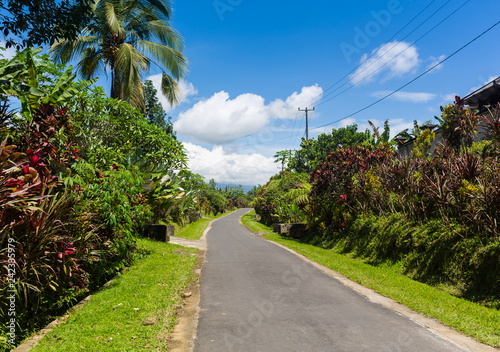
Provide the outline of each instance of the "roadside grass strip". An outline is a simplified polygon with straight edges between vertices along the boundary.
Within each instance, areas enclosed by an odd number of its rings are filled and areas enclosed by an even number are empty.
[[[241,221],[244,225],[252,231],[254,232],[261,233],[272,233],[273,229],[259,222],[255,221],[255,214],[256,216],[255,210],[253,210],[242,216]]]
[[[203,233],[208,226],[208,224],[214,219],[208,218],[202,218],[186,226],[183,230],[178,233],[175,234],[176,237],[181,237],[186,239],[195,240],[199,240],[203,234]]]
[[[212,216],[210,215],[187,225],[182,230],[175,234],[176,237],[180,237],[191,240],[199,240],[208,226],[211,221],[228,215],[234,211],[228,211],[230,212],[223,213],[216,216]]]
[[[500,311],[492,308],[488,308],[457,297],[433,287],[413,280],[386,268],[376,267],[334,252],[330,250],[320,248],[312,245],[301,243],[296,240],[272,233],[272,229],[254,220],[255,213],[253,211],[242,217],[242,223],[253,231],[266,233],[264,237],[283,245],[301,254],[314,261],[340,273],[352,280],[400,303],[415,311],[439,320],[446,325],[491,346],[500,347]]]
[[[59,325],[40,341],[32,351],[36,352],[49,351],[130,351],[149,350],[166,351],[169,341],[169,336],[176,322],[176,310],[182,306],[182,292],[194,278],[192,271],[197,263],[196,249],[145,239],[138,239],[138,246],[149,252],[149,255],[137,260],[130,268],[97,293],[81,308],[72,313],[68,319]]]

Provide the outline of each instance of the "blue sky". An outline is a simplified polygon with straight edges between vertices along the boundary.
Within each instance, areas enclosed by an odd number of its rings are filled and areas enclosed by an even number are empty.
[[[445,58],[500,20],[500,5],[497,0],[417,0],[326,1],[195,0],[191,1],[174,1],[175,14],[172,25],[184,36],[186,47],[184,53],[190,62],[189,73],[182,83],[182,103],[176,107],[164,106],[173,119],[180,140],[184,141],[192,170],[218,182],[248,185],[263,184],[282,167],[274,162],[273,156],[278,150],[298,148],[305,131],[304,113],[298,113],[297,108],[316,107],[309,120],[310,137],[356,122],[361,130],[367,129],[369,120],[380,126],[389,119],[392,135],[413,125],[413,120],[424,122],[439,114],[440,105],[451,103],[455,94],[464,96],[500,75],[499,53],[500,25],[496,27],[436,69],[389,98],[354,116],[324,128],[315,128],[343,118],[397,89],[421,74],[431,65]],[[157,83],[159,71],[151,71],[147,76]],[[327,90],[342,77],[347,77],[338,84]],[[98,83],[108,85],[103,78]]]
[[[185,54],[190,62],[190,71],[185,84],[187,94],[183,103],[169,112],[173,119],[180,138],[184,142],[191,158],[190,166],[193,170],[219,182],[248,184],[263,183],[279,169],[280,165],[273,163],[273,156],[278,150],[297,149],[305,130],[304,113],[298,113],[297,108],[316,107],[310,118],[310,137],[355,122],[363,131],[370,120],[381,126],[389,118],[393,135],[413,125],[413,120],[424,122],[439,114],[440,105],[451,103],[455,94],[463,96],[500,74],[498,59],[500,25],[432,71],[390,98],[352,117],[324,128],[314,128],[342,118],[370,104],[386,94],[397,89],[422,73],[431,65],[445,58],[500,20],[499,4],[493,0],[466,1],[458,0],[412,1],[408,0],[358,1],[288,1],[272,2],[257,0],[215,0],[217,1],[175,2],[174,26],[184,37],[186,44]],[[329,87],[354,69],[354,73],[327,91]],[[346,88],[350,89],[331,100]],[[333,91],[331,95],[318,99]]]

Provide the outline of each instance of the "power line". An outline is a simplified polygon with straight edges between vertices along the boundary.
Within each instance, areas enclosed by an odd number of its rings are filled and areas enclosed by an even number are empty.
[[[292,129],[292,133],[291,133],[289,142],[288,142],[286,150],[287,149],[289,149],[292,138],[295,131],[295,128],[299,113],[299,111],[297,111],[296,116],[294,120],[294,121]]]
[[[317,105],[318,106],[322,105],[330,101],[343,94],[354,87],[358,85],[363,81],[374,75],[409,49],[425,37],[443,23],[457,12],[471,0],[468,0],[464,3],[445,18],[421,36],[410,45],[395,56],[390,60],[385,63],[370,74],[363,78],[358,82],[343,90],[339,93],[332,97],[326,100],[321,101],[324,97],[324,95]],[[329,94],[329,95],[333,93],[345,85],[350,81],[346,81],[334,91]],[[376,61],[367,67],[357,75],[352,78],[358,77],[360,73],[364,72],[367,68],[373,65]]]
[[[297,134],[295,138],[296,138],[300,135],[300,131],[302,127],[303,122],[303,118],[302,120],[301,118],[299,128],[297,132]]]
[[[398,92],[430,72],[443,63],[451,58],[464,49],[487,33],[500,24],[500,20],[493,25],[484,31],[473,39],[445,58],[421,74],[397,89],[374,102],[342,118],[332,122],[319,126],[310,129],[317,129],[331,125],[353,116],[358,114],[363,111],[364,111],[386,99]]]
[[[396,33],[389,39],[385,42],[389,42],[392,40],[407,27],[432,5],[436,0],[433,0]],[[362,63],[361,63],[325,90],[323,93],[327,92],[354,72],[361,67]],[[325,95],[319,95],[308,102],[307,105],[313,105],[319,101],[320,101],[325,97],[338,90],[340,87],[330,93]],[[432,14],[427,19],[409,33],[406,37],[401,40],[403,40],[411,34],[423,24],[429,20],[432,17],[442,8],[452,0],[448,0],[447,2]],[[371,53],[364,61],[368,60],[375,55],[375,52]]]
[[[500,24],[500,20],[477,36],[461,47],[448,56],[431,67],[419,75],[397,89],[368,105],[342,118],[328,123],[323,125],[310,128],[309,130],[319,129],[339,122],[348,118],[356,115],[366,110],[379,103],[405,88],[430,72],[439,66],[453,57],[471,44],[473,43]],[[249,136],[257,134],[264,131],[269,128],[266,128],[259,131],[241,137],[220,143],[218,144],[223,144],[231,142]],[[273,142],[282,140],[290,138],[288,136],[284,138],[273,139],[272,143]],[[469,0],[460,7],[462,7],[471,0]],[[250,147],[256,145],[248,145],[244,147]],[[266,144],[266,142],[262,142],[261,144]],[[458,9],[454,11],[454,13],[459,10]],[[427,34],[431,31],[429,31],[425,34]],[[299,131],[301,127],[300,125]],[[303,136],[304,138],[305,132]],[[302,118],[301,121],[302,124]],[[293,136],[293,130],[292,133]]]
[[[330,95],[337,91],[342,87],[346,85],[349,81],[347,81],[333,91],[326,95],[319,96],[311,100],[310,102],[314,101],[319,102],[318,106],[332,100],[355,86],[355,85],[349,87],[333,97],[325,101],[322,101],[325,97]],[[258,131],[239,137],[224,141],[217,144],[222,145],[227,144],[237,140],[259,134],[269,129],[267,127]],[[426,10],[430,5],[437,0],[433,0],[394,35],[389,40],[389,41],[393,39]],[[449,0],[444,4],[421,23],[406,36],[402,40],[406,39],[411,34],[425,23],[452,0]],[[467,0],[466,2],[437,25],[412,44],[414,44],[420,40],[461,8],[471,0]],[[361,63],[338,81],[327,89],[325,92],[332,88],[358,69],[363,64]],[[407,48],[382,66],[372,74],[377,72],[407,50]],[[362,72],[372,65],[387,53],[386,53],[373,62],[373,63],[362,71],[360,73]],[[374,51],[365,61],[372,57],[375,53]],[[372,75],[369,75],[362,80],[364,80]],[[396,46],[395,44],[388,52]],[[306,125],[306,130],[309,128]],[[361,81],[356,84],[357,86]],[[307,137],[307,131],[306,133],[306,139]]]

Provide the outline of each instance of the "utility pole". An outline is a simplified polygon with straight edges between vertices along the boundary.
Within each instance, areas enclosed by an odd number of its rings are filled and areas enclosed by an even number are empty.
[[[302,109],[298,108],[299,111],[305,111],[306,115],[306,141],[308,141],[308,113],[309,111],[313,111],[315,110],[314,106],[312,109],[308,109],[307,107],[304,109]]]

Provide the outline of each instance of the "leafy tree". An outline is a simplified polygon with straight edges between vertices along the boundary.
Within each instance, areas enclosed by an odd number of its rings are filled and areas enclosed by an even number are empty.
[[[241,184],[237,186],[225,186],[223,190],[222,191],[223,195],[228,199],[229,203],[229,208],[235,207],[240,208],[246,207],[249,201]]]
[[[171,121],[171,117],[166,114],[164,110],[157,97],[157,91],[150,80],[146,80],[144,87],[144,101],[145,105],[144,110],[145,116],[149,123],[153,124],[159,127],[164,131],[175,139],[176,139],[176,134],[173,129],[173,125]]]
[[[98,87],[76,99],[73,108],[75,127],[79,135],[82,153],[88,161],[99,167],[110,167],[114,163],[130,164],[147,163],[143,166],[162,163],[167,164],[170,170],[180,170],[186,167],[187,158],[182,144],[157,126],[150,124],[142,114],[125,102],[111,98],[106,97],[102,88]]]
[[[282,172],[284,169],[285,164],[289,161],[292,155],[290,150],[281,150],[283,151],[279,151],[273,156],[276,158],[274,162],[277,163],[281,163],[282,165]]]
[[[172,28],[169,21],[172,13],[171,3],[157,0],[97,0],[95,16],[75,40],[61,40],[52,45],[50,51],[55,61],[66,64],[75,57],[80,57],[78,64],[79,73],[86,79],[93,77],[107,69],[111,70],[111,97],[116,98],[129,102],[136,107],[144,107],[144,95],[141,75],[149,71],[151,63],[163,69],[162,84],[162,92],[172,104],[178,102],[179,88],[176,81],[184,76],[186,71],[187,61],[182,52],[184,44],[179,33]]]
[[[214,179],[210,179],[209,183],[208,184],[208,185],[210,189],[211,190],[215,190],[213,191],[217,190],[217,186],[215,181]]]
[[[343,128],[333,129],[330,134],[320,134],[317,139],[309,139],[309,142],[302,138],[301,149],[297,151],[290,161],[288,168],[297,172],[310,172],[317,169],[320,163],[325,161],[328,153],[337,150],[338,148],[357,145],[365,143],[370,139],[370,132],[357,132],[357,124],[354,124]]]
[[[43,44],[52,44],[57,40],[65,39],[72,40],[78,35],[81,24],[89,22],[93,14],[92,0],[82,0],[74,1],[64,0],[60,1],[50,0],[2,0],[1,5],[2,10],[0,28],[6,39],[6,47],[15,47],[19,50],[23,47],[35,46]]]
[[[210,190],[207,194],[207,196],[213,209],[214,216],[220,213],[224,213],[227,209],[228,204],[228,200],[221,192]]]
[[[202,175],[194,173],[188,170],[182,170],[179,175],[182,179],[181,185],[185,190],[201,191],[207,188],[207,186],[204,181],[204,177]]]

